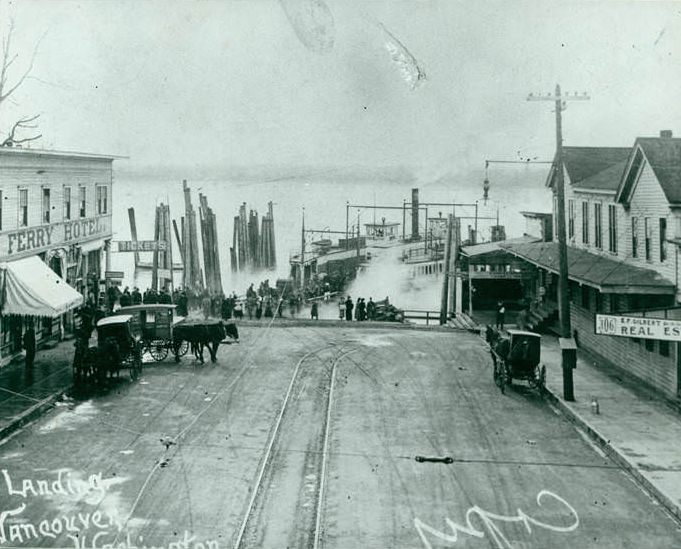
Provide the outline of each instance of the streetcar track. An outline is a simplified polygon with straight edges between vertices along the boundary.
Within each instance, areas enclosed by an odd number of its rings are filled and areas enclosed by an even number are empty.
[[[263,482],[267,473],[274,470],[275,453],[292,453],[281,448],[274,448],[279,437],[284,417],[291,403],[291,397],[303,363],[310,357],[326,350],[334,349],[338,345],[334,342],[307,353],[301,358],[296,365],[271,435],[260,465],[256,480],[233,547],[239,549],[244,542],[249,525],[254,518],[259,496],[263,493],[266,488]],[[300,450],[301,454],[321,456],[322,460],[318,477],[316,495],[317,502],[314,519],[313,544],[314,549],[318,549],[321,539],[319,533],[321,529],[326,470],[327,466],[329,436],[331,420],[333,391],[336,367],[342,358],[360,349],[358,347],[344,352],[341,346],[338,354],[331,359],[331,377],[329,383],[329,390],[326,396],[326,412],[322,425],[323,434],[322,451],[314,452],[307,450]]]
[[[279,413],[264,455],[261,461],[260,469],[256,478],[255,486],[251,492],[251,496],[234,544],[234,548],[237,549],[241,546],[249,520],[253,511],[257,497],[261,490],[261,486],[272,452],[282,421],[287,406],[299,371],[302,364],[310,357],[322,351],[333,348],[336,344],[327,344],[323,346],[306,353],[297,363],[293,373]]]
[[[318,549],[320,542],[322,511],[324,497],[325,479],[328,457],[328,448],[330,427],[332,408],[334,387],[336,375],[337,365],[340,360],[351,353],[356,352],[360,348],[355,348],[337,357],[332,364],[331,376],[329,393],[327,403],[327,412],[324,427],[324,440],[322,448],[322,460],[321,471],[319,479],[319,486],[315,525],[315,534],[313,548]]]

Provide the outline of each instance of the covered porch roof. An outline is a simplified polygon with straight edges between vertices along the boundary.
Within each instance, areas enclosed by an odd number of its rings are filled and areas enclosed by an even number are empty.
[[[596,288],[604,293],[642,294],[675,295],[675,284],[662,276],[656,271],[635,266],[600,255],[594,254],[578,248],[568,246],[568,267],[569,279]],[[504,244],[503,247],[516,256],[556,274],[559,274],[559,263],[558,242],[538,242],[536,243]]]

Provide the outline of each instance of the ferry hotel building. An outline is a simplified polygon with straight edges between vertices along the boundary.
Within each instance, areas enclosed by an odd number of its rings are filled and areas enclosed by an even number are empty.
[[[662,131],[659,137],[637,138],[632,147],[564,147],[565,213],[567,238],[571,326],[579,346],[614,364],[672,400],[681,399],[681,355],[677,342],[596,335],[594,318],[597,312],[629,314],[681,319],[681,298],[679,250],[677,243],[681,243],[681,139],[673,138],[670,131]],[[558,263],[558,246],[555,237],[553,242],[524,243],[505,246],[510,252],[530,263],[535,269],[534,297],[543,293],[544,308],[557,309]],[[552,168],[546,185],[553,188],[556,173]]]
[[[0,283],[2,290],[0,297],[0,364],[5,363],[21,351],[23,333],[30,319],[34,321],[37,342],[58,337],[62,331],[74,330],[74,311],[88,299],[98,295],[105,253],[112,236],[112,157],[87,154],[0,147]]]

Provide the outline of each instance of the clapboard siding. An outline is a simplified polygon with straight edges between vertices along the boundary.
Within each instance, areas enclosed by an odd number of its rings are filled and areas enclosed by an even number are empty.
[[[676,344],[670,344],[670,357],[664,357],[659,352],[659,341],[654,341],[653,351],[647,350],[643,340],[638,340],[631,338],[595,335],[593,314],[572,302],[571,307],[571,322],[573,329],[576,333],[579,344],[600,357],[641,380],[651,387],[673,399],[677,395]]]
[[[628,219],[620,244],[625,251],[627,262],[637,266],[655,270],[670,281],[676,282],[675,259],[675,251],[672,246],[667,245],[667,257],[665,261],[661,261],[660,254],[660,240],[659,219],[664,217],[667,221],[667,236],[672,237],[676,221],[665,195],[653,171],[646,162],[633,189],[628,212]],[[652,234],[651,253],[651,261],[645,259],[645,218],[649,219]],[[638,250],[637,257],[633,258],[632,239],[632,218],[638,218]]]
[[[111,163],[93,162],[89,160],[83,163],[74,162],[70,165],[60,158],[55,167],[50,167],[44,160],[39,163],[30,164],[25,162],[4,162],[5,158],[0,157],[0,189],[2,193],[2,222],[1,231],[9,231],[17,229],[19,225],[19,190],[25,188],[28,192],[28,226],[42,225],[42,188],[50,188],[50,223],[60,222],[64,220],[64,187],[71,186],[71,219],[77,219],[79,215],[79,186],[86,187],[86,217],[97,215],[96,204],[96,186],[104,184],[107,188],[107,209],[111,214],[112,194],[112,172]]]

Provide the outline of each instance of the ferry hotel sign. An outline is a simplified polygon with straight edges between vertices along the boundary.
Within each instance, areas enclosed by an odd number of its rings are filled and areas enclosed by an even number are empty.
[[[605,335],[673,341],[681,341],[681,321],[677,320],[616,315],[596,314],[595,319],[595,333],[598,335]]]
[[[38,226],[28,227],[16,230],[0,233],[0,257],[11,259],[37,254],[51,249],[78,244],[91,240],[106,238],[110,238],[112,234],[111,215],[81,219]]]

